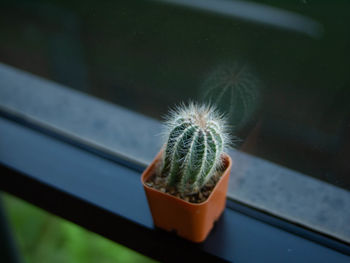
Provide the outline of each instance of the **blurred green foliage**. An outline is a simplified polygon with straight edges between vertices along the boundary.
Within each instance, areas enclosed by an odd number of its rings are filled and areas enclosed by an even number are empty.
[[[4,197],[6,211],[11,225],[13,234],[19,248],[23,262],[33,263],[50,262],[50,263],[63,262],[105,263],[110,262],[154,262],[154,261],[138,253],[82,228],[72,223],[55,216],[21,200],[6,194]]]

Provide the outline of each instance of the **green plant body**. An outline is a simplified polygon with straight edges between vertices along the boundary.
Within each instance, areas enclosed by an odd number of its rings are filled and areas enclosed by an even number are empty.
[[[183,195],[193,194],[199,191],[208,181],[222,166],[222,155],[228,145],[229,141],[225,119],[214,107],[208,105],[202,104],[189,103],[187,106],[183,104],[171,112],[166,123],[166,140],[161,171],[162,176],[167,176],[167,187],[176,187],[179,192]]]

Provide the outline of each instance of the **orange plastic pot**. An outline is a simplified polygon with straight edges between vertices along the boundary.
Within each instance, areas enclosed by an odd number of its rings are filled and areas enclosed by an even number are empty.
[[[226,168],[207,200],[201,203],[191,203],[166,193],[162,192],[150,187],[145,184],[149,177],[153,175],[156,165],[160,160],[162,152],[159,152],[155,159],[153,161],[142,174],[141,179],[146,194],[153,219],[155,225],[167,231],[175,231],[180,236],[194,242],[200,242],[204,241],[213,227],[215,221],[217,221],[224,210],[226,202],[226,195],[228,186],[228,182],[232,164],[231,158],[225,154],[224,157],[226,164]]]

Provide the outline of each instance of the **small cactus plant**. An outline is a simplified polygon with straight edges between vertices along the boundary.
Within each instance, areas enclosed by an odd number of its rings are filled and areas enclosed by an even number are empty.
[[[171,112],[166,123],[166,140],[162,163],[160,172],[163,177],[166,177],[167,186],[176,188],[181,195],[187,195],[196,193],[207,183],[210,178],[218,172],[222,166],[222,155],[229,143],[229,136],[226,130],[225,118],[213,107],[203,104],[188,103],[189,105],[182,105]]]

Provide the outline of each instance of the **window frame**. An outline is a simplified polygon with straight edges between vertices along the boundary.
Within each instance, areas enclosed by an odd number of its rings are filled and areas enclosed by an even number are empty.
[[[93,107],[100,107],[100,113],[105,113],[105,106],[110,109],[110,114],[117,110],[126,123],[121,128],[151,127],[149,133],[159,129],[161,124],[154,120],[107,103],[4,65],[0,65],[1,86],[0,93],[8,96],[0,96],[0,127],[4,136],[0,139],[2,151],[0,156],[1,172],[5,179],[0,183],[0,188],[21,198],[126,246],[159,260],[179,260],[183,257],[197,259],[233,260],[242,261],[257,259],[274,260],[305,260],[305,249],[318,252],[308,256],[321,261],[333,259],[348,261],[350,253],[349,244],[282,219],[244,204],[238,199],[234,200],[230,198],[223,217],[217,224],[206,242],[196,245],[154,228],[139,178],[140,172],[149,160],[149,156],[154,155],[160,145],[157,137],[141,147],[148,152],[137,159],[131,156],[130,144],[118,145],[119,152],[105,144],[95,141],[99,138],[91,138],[96,130],[92,129],[90,134],[69,129],[69,123],[60,127],[59,123],[50,123],[50,111],[38,110],[39,106],[55,107],[54,99],[58,102],[56,94],[47,95],[52,90],[66,94],[64,99],[76,99],[92,108],[91,113],[95,112]],[[132,216],[139,207],[129,207],[121,202],[112,208],[105,205],[112,202],[110,196],[103,192],[89,196],[89,191],[93,190],[94,184],[84,176],[84,163],[90,163],[86,160],[96,162],[97,172],[102,176],[105,169],[113,171],[113,183],[137,196],[134,204],[141,204],[144,215]],[[22,156],[30,156],[39,149],[45,154],[39,159],[27,159]],[[39,97],[30,98],[24,94],[18,94],[19,90],[39,94]],[[148,136],[133,139],[136,146]],[[35,112],[29,110],[33,99],[36,104]],[[62,165],[66,160],[79,160],[69,165]],[[186,254],[174,253],[175,246]],[[78,101],[63,106],[72,105],[81,106]],[[248,235],[252,229],[256,230],[253,237]],[[264,233],[269,235],[269,242],[266,242]],[[124,137],[117,133],[117,137],[122,141]],[[130,124],[130,118],[138,119]],[[54,169],[59,163],[62,169]],[[276,251],[276,247],[288,249]],[[22,105],[17,99],[23,97]],[[75,168],[74,174],[70,170],[71,166]],[[229,153],[240,156],[240,152]],[[40,104],[40,98],[47,103]],[[126,132],[128,136],[137,134]],[[248,251],[258,251],[257,255]],[[111,128],[109,123],[103,127]],[[128,196],[124,193],[123,197],[127,200]],[[56,153],[61,148],[61,155]],[[78,118],[82,124],[86,122]],[[101,181],[102,185],[109,183]],[[86,119],[94,117],[90,115]]]

